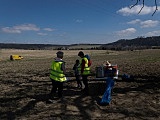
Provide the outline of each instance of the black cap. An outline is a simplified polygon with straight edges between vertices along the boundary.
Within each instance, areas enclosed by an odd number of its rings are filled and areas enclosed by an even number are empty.
[[[81,50],[78,54],[78,56],[84,56],[84,54]]]
[[[61,51],[59,51],[55,54],[59,55],[63,55],[63,52]]]

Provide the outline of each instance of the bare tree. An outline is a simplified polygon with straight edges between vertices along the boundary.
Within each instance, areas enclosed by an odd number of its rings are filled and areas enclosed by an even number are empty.
[[[143,9],[145,4],[145,0],[135,0],[137,2],[135,4],[130,7],[131,8],[132,8],[137,5],[142,1],[143,3],[143,4],[139,12],[138,11],[138,15],[142,10]],[[154,0],[155,4],[156,7],[154,12],[153,12],[152,16],[155,14],[158,9],[157,2],[157,0]],[[132,1],[133,1],[133,0],[132,0]]]

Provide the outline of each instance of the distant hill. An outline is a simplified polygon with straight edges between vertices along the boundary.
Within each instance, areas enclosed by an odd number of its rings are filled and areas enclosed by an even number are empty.
[[[100,48],[103,49],[119,49],[119,50],[123,49],[121,50],[126,49],[138,49],[151,48],[155,47],[159,48],[160,46],[160,36],[156,36],[154,37],[147,37],[145,38],[141,37],[133,39],[127,40],[129,39],[122,39],[112,43],[102,45]]]
[[[52,50],[50,49],[55,50],[61,50],[72,49],[76,49],[74,50],[79,49],[77,50],[82,49],[94,49],[98,48],[103,44],[78,44],[64,45],[60,45],[44,44],[22,44],[6,43],[0,43],[0,49],[19,49],[34,50]]]
[[[122,39],[112,43],[104,44],[77,44],[65,45],[61,45],[43,44],[22,44],[4,43],[0,43],[0,49],[28,49],[33,50],[48,49],[57,50],[72,49],[76,50],[77,49],[101,49],[118,50],[130,50],[139,49],[156,48],[160,48],[160,36],[155,36],[153,37],[149,37],[143,38],[145,37],[140,37],[133,39],[127,40],[129,39]]]

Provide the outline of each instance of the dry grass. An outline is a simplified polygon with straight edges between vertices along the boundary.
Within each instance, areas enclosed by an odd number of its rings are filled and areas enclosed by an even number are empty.
[[[91,80],[89,85],[90,89],[90,96],[83,96],[80,90],[75,88],[76,84],[76,81],[65,83],[64,86],[64,100],[60,102],[60,101],[54,104],[46,104],[47,96],[50,91],[51,87],[51,83],[49,77],[49,72],[52,59],[55,57],[57,51],[49,50],[0,50],[0,91],[1,91],[0,96],[0,119],[19,119],[36,120],[41,119],[52,120],[50,119],[56,120],[63,119],[72,120],[76,119],[80,120],[85,119],[89,120],[94,119],[160,119],[160,80],[159,82],[160,74],[160,50],[152,50],[130,51],[107,51],[85,50],[84,52],[90,55],[92,59],[93,63],[91,68],[93,73],[95,73],[95,67],[101,65],[106,60],[110,60],[113,64],[117,64],[120,72],[120,76],[126,73],[134,76],[136,80],[132,81],[122,81],[120,77],[118,79],[114,88],[114,92],[110,106],[100,106],[96,104],[96,99],[102,96],[104,92],[105,86],[104,82],[98,82],[92,81],[96,77],[91,75],[90,80]],[[64,53],[64,59],[66,62],[66,68],[71,80],[75,79],[74,78],[72,68],[76,59],[79,59],[77,55],[79,51],[75,51],[66,50]],[[8,57],[12,54],[18,54],[23,56],[25,58],[22,60],[14,61],[10,61]]]

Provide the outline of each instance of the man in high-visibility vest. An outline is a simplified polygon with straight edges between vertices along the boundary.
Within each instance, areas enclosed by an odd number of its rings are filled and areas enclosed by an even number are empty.
[[[65,62],[62,60],[63,56],[63,52],[61,51],[59,51],[56,53],[57,55],[56,59],[55,57],[54,60],[52,62],[50,76],[50,78],[52,82],[52,89],[50,95],[50,99],[53,99],[54,98],[57,91],[58,91],[58,98],[61,98],[62,97],[63,87],[63,82],[67,80],[65,75],[66,73],[65,66]]]
[[[83,83],[85,87],[83,90],[84,91],[87,96],[89,91],[88,84],[88,76],[90,73],[90,67],[88,65],[88,59],[87,59],[82,51],[81,50],[78,54],[79,57],[81,57],[80,63],[79,70],[81,74]]]

